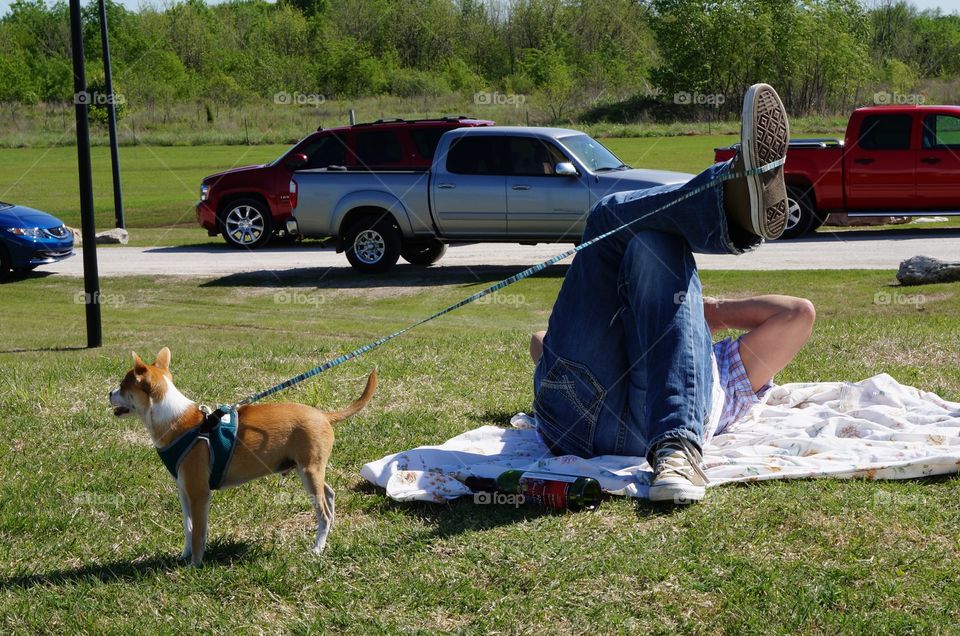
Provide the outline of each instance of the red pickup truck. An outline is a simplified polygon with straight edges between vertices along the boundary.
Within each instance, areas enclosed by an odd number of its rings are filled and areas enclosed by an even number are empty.
[[[851,115],[844,140],[830,139],[799,139],[790,142],[784,172],[788,192],[790,213],[784,238],[797,237],[818,228],[830,212],[847,212],[851,217],[885,216],[960,215],[960,106],[880,106],[856,109]],[[725,161],[733,157],[738,145],[715,149],[715,161]]]
[[[334,166],[345,171],[388,170],[427,170],[431,166],[434,152],[441,136],[454,128],[494,125],[493,121],[457,116],[434,119],[413,120],[393,119],[325,129],[321,128],[307,136],[270,163],[236,168],[205,177],[201,183],[199,200],[196,205],[197,221],[212,237],[221,234],[226,242],[233,247],[253,249],[264,246],[273,236],[285,234],[285,221],[292,216],[290,183],[293,172]]]

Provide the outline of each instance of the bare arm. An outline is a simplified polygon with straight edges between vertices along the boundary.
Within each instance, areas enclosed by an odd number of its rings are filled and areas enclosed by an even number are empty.
[[[724,329],[747,330],[740,343],[740,355],[753,389],[758,390],[791,361],[810,337],[815,319],[814,305],[807,299],[778,295],[767,295],[733,300],[704,299],[704,315],[712,332]]]

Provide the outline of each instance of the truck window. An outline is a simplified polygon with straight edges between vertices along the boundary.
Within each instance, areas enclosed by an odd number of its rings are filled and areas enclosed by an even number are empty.
[[[428,160],[432,160],[439,142],[440,138],[448,129],[440,127],[435,126],[409,130],[418,155],[422,158]]]
[[[448,171],[455,174],[498,175],[505,174],[502,158],[503,141],[501,137],[491,136],[480,136],[472,137],[466,136],[455,139],[448,154],[446,166]]]
[[[312,169],[325,168],[331,165],[343,165],[345,153],[345,142],[335,134],[327,134],[309,143],[302,148],[300,151],[308,157],[308,162],[305,168]]]
[[[553,176],[555,172],[555,165],[560,162],[565,162],[569,159],[561,153],[553,144],[545,140],[529,137],[511,137],[509,141],[509,154],[511,166],[510,174],[518,176]]]
[[[910,136],[913,119],[911,115],[868,115],[862,120],[858,144],[861,148],[867,150],[905,150],[910,148]]]
[[[370,131],[368,132],[358,132],[355,137],[357,161],[360,167],[375,167],[401,163],[403,159],[403,147],[398,135],[392,131]]]
[[[923,133],[923,149],[960,149],[960,117],[945,115],[929,115],[924,118]]]

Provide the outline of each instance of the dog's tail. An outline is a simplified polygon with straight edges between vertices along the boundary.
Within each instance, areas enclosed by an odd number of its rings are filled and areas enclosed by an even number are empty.
[[[362,395],[352,404],[348,407],[340,411],[334,412],[324,413],[331,424],[350,418],[366,406],[372,398],[378,384],[378,378],[377,371],[375,368],[369,375]]]

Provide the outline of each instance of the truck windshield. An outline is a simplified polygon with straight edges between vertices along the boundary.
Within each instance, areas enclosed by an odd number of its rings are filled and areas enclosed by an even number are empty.
[[[561,138],[557,140],[568,150],[585,166],[592,172],[598,172],[630,168],[599,142],[585,134],[580,134]]]

